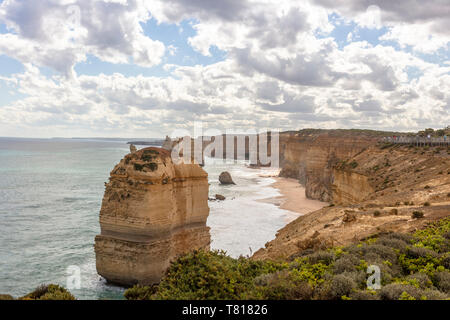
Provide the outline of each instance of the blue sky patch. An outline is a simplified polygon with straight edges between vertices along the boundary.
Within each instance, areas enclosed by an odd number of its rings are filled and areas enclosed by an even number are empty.
[[[24,66],[18,61],[3,54],[0,54],[0,68],[1,72],[0,75],[5,76],[9,76],[16,73],[22,73],[24,70]]]
[[[8,33],[8,30],[5,24],[0,23],[0,34],[4,34]]]
[[[164,64],[172,64],[181,66],[210,65],[226,59],[226,52],[219,50],[216,46],[210,47],[211,56],[205,56],[193,49],[188,42],[189,37],[195,36],[196,32],[192,26],[197,22],[194,20],[189,20],[183,21],[180,25],[163,23],[158,25],[155,19],[151,19],[145,23],[141,23],[145,35],[154,40],[158,40],[164,43],[166,47],[166,53],[161,64],[153,67],[144,67],[134,64],[131,57],[128,64],[115,64],[103,61],[93,55],[89,55],[86,61],[78,63],[74,68],[78,75],[89,75],[93,76],[101,74],[110,75],[116,73],[120,73],[126,76],[134,76],[141,75],[145,76],[166,77],[172,75],[164,69]],[[173,55],[169,53],[173,49]]]
[[[186,66],[201,65],[207,65],[216,63],[225,60],[226,56],[226,52],[218,49],[217,47],[210,48],[211,56],[205,56],[194,50],[188,42],[188,39],[195,36],[197,32],[193,27],[198,22],[194,19],[186,20],[182,21],[179,25],[162,23],[158,25],[155,19],[151,19],[144,24],[141,24],[144,30],[144,34],[152,39],[161,41],[168,47],[173,45],[176,49],[175,54],[172,56],[167,53],[166,55],[167,59],[166,63]]]

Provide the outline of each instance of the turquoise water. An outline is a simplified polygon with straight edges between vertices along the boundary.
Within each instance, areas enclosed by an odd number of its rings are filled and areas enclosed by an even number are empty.
[[[70,290],[80,299],[122,299],[124,288],[108,285],[95,271],[94,237],[100,232],[98,220],[104,186],[114,165],[129,152],[129,147],[123,142],[63,139],[12,139],[0,138],[0,292],[17,296],[24,295],[42,283],[55,283],[66,285],[68,267],[73,265],[81,268],[81,289]],[[248,255],[260,248],[268,241],[274,238],[276,231],[296,216],[271,204],[263,203],[257,200],[279,195],[271,186],[272,179],[259,176],[266,171],[246,168],[244,162],[222,163],[209,159],[206,168],[209,174],[211,196],[217,193],[225,195],[228,200],[221,202],[210,202],[211,212],[207,222],[211,228],[212,248],[226,250],[231,256]],[[218,175],[225,170],[230,171],[237,185],[224,187],[218,184]]]

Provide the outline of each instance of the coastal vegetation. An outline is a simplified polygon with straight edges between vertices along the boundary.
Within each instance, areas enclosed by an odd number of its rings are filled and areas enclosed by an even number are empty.
[[[74,296],[65,288],[55,284],[50,284],[46,285],[41,285],[26,295],[22,297],[18,298],[18,300],[76,300]],[[14,300],[13,296],[2,294],[0,296],[0,300]]]
[[[130,300],[189,299],[292,299],[309,300],[313,299],[352,300],[409,300],[450,299],[450,218],[446,218],[412,234],[388,233],[380,234],[348,246],[316,251],[304,250],[284,261],[258,260],[241,257],[235,260],[222,251],[207,251],[199,250],[185,255],[172,262],[160,284],[151,287],[135,286],[125,291],[125,297]],[[378,266],[381,271],[381,290],[367,289],[367,268],[372,265]]]

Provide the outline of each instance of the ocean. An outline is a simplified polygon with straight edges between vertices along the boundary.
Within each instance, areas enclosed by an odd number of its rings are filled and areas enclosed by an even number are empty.
[[[108,284],[96,272],[93,246],[95,236],[100,232],[99,215],[105,184],[111,170],[129,151],[129,147],[124,141],[77,139],[30,139],[0,138],[0,293],[10,294],[17,297],[28,293],[40,284],[55,283],[66,286],[69,266],[78,266],[81,271],[81,288],[70,290],[79,299],[123,299],[124,288]],[[250,255],[274,238],[277,231],[298,216],[272,204],[262,202],[258,200],[279,196],[279,192],[270,185],[275,181],[268,176],[275,173],[272,169],[254,169],[246,167],[245,161],[225,161],[207,158],[204,169],[209,173],[210,197],[220,194],[226,197],[226,201],[210,201],[210,213],[207,223],[211,230],[211,248],[224,250],[233,257]],[[229,171],[237,185],[221,186],[217,178],[222,171]]]

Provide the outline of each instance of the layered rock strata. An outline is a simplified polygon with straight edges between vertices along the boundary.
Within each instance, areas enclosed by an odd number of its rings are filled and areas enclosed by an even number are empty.
[[[171,159],[169,151],[158,148],[146,148],[125,156],[113,170],[107,183],[100,213],[101,234],[96,237],[95,242],[96,264],[98,273],[110,282],[126,285],[139,284],[150,284],[159,282],[170,261],[179,255],[195,249],[209,249],[210,235],[206,222],[209,213],[208,200],[208,185],[207,174],[198,164],[175,164]]]
[[[333,201],[333,192],[332,188],[334,177],[334,167],[340,162],[358,154],[377,142],[378,138],[370,135],[345,131],[341,132],[336,130],[332,131],[320,130],[309,132],[307,130],[298,132],[285,132],[280,135],[280,162],[282,169],[280,173],[280,177],[285,177],[298,179],[300,183],[304,185],[306,190],[306,196],[311,199],[315,199],[328,202]]]

